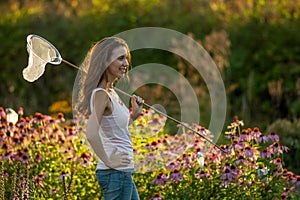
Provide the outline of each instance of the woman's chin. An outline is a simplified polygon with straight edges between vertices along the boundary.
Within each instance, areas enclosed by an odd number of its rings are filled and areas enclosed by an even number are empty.
[[[123,74],[119,74],[118,77],[118,78],[122,78],[125,77],[125,73],[121,73]]]

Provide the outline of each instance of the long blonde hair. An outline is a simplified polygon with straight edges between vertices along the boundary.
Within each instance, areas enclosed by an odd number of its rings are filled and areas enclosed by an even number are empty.
[[[81,65],[77,75],[75,81],[73,88],[73,100],[72,104],[73,108],[73,115],[77,116],[79,115],[87,119],[90,114],[90,99],[92,90],[96,88],[101,81],[105,78],[105,71],[107,68],[113,61],[111,57],[113,50],[121,46],[125,47],[127,51],[127,59],[130,64],[131,58],[130,51],[128,46],[126,42],[122,39],[117,37],[108,37],[99,41],[92,46],[88,52],[82,64]]]

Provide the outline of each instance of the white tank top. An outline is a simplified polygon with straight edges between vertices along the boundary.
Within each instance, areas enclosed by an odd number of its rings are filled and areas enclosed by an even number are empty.
[[[92,113],[94,107],[93,103],[95,92],[100,90],[105,91],[108,95],[111,101],[112,105],[112,113],[109,115],[103,115],[102,120],[100,126],[103,131],[99,131],[100,137],[104,146],[105,153],[109,156],[114,148],[117,148],[117,153],[123,151],[128,152],[131,160],[130,164],[128,166],[120,168],[114,168],[120,170],[133,170],[134,166],[133,153],[132,140],[129,133],[128,128],[130,118],[130,114],[128,108],[122,103],[118,101],[118,99],[102,88],[97,88],[92,91],[90,103],[90,108]],[[98,163],[96,169],[111,169],[105,165],[103,161],[98,157]]]

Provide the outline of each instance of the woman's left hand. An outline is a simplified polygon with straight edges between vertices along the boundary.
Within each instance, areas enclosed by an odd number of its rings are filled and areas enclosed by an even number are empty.
[[[133,121],[134,120],[141,114],[144,101],[141,97],[134,95],[131,97],[132,111],[131,117]]]

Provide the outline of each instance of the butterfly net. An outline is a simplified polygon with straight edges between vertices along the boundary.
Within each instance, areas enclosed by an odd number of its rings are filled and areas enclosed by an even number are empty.
[[[30,82],[33,82],[43,75],[45,68],[46,64],[49,63],[57,65],[61,63],[62,59],[58,51],[53,45],[43,38],[40,37],[35,35],[29,35],[27,38],[27,50],[29,55],[27,67],[23,70],[23,75],[24,79]]]

